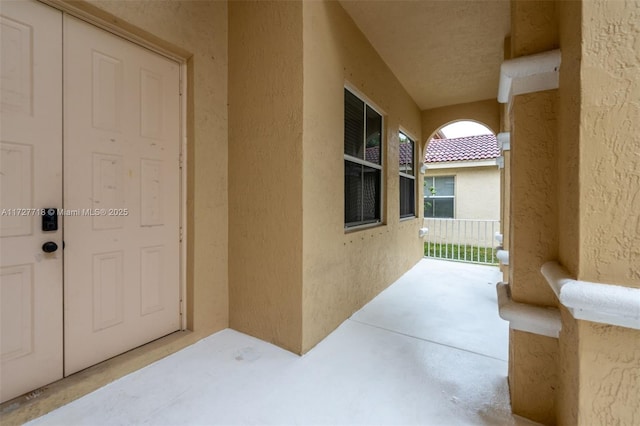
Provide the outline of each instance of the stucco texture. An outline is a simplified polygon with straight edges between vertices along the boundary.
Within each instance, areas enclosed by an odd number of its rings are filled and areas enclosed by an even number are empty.
[[[430,109],[443,106],[494,98],[498,87],[499,67],[502,57],[502,40],[509,32],[509,0],[455,1],[412,1],[342,0],[340,2],[381,56],[411,95],[421,109]]]
[[[581,255],[579,279],[635,287],[640,287],[640,122],[640,27],[640,3],[636,1],[618,1],[592,0],[583,2],[583,22],[590,24],[583,26],[581,82],[582,89],[580,135],[580,201],[582,214],[580,223]]]
[[[579,158],[579,192],[580,214],[578,279],[640,288],[640,136],[640,55],[640,4],[636,1],[617,1],[590,0],[582,2],[582,31],[580,80],[581,92]],[[640,330],[577,321],[579,364],[578,403],[578,424],[640,424]]]
[[[528,303],[549,304],[555,300],[538,271],[542,262],[556,258],[578,279],[638,287],[640,220],[640,174],[633,172],[639,169],[639,89],[640,3],[628,1],[512,2],[512,53],[517,56],[540,52],[560,46],[562,53],[559,90],[516,97],[512,108],[511,209],[511,275],[514,298],[521,298]],[[558,357],[550,345],[533,358],[534,340],[511,336],[510,380],[514,411],[534,419],[555,408],[556,419],[550,417],[544,422],[572,425],[613,424],[628,425],[640,423],[640,331],[577,320],[561,306],[562,328],[558,343]],[[528,390],[531,401],[518,402],[523,382],[554,368],[558,373],[559,391]],[[544,202],[540,187],[556,202]],[[534,407],[537,399],[549,401],[546,406]],[[550,147],[539,141],[554,141]],[[533,255],[528,261],[525,254]]]
[[[557,159],[558,232],[558,257],[560,262],[573,276],[577,276],[578,271],[580,247],[579,240],[579,230],[580,222],[577,218],[579,213],[580,195],[579,157],[580,149],[580,78],[575,77],[580,75],[581,45],[581,7],[580,2],[558,2],[557,8],[560,42],[562,54],[562,64],[560,69],[557,110],[557,129],[558,133],[556,153]]]
[[[508,198],[509,230],[505,234],[510,255],[509,276],[513,300],[520,302],[542,306],[555,306],[557,302],[555,295],[540,273],[541,264],[558,258],[558,177],[556,161],[558,140],[558,111],[557,90],[515,96],[512,102],[507,122],[511,137],[511,147],[508,157],[507,179],[510,193]],[[509,379],[513,413],[547,424],[556,424],[558,386],[562,379],[558,375],[559,343],[557,339],[512,330],[510,337]],[[512,31],[510,41],[505,44],[510,46],[512,59],[557,48],[557,21],[555,15],[555,1],[525,1],[511,0]]]
[[[556,10],[557,4],[565,0],[536,0],[532,1],[526,0],[511,0],[511,57],[516,58],[522,56],[530,55],[553,49],[558,47],[558,30],[556,14]]]
[[[555,408],[559,379],[557,367],[558,363],[559,349],[557,339],[511,329],[510,333],[509,368],[509,380],[512,409],[514,413],[546,425],[555,424],[556,413]]]
[[[230,203],[229,232],[229,275],[230,327],[273,343],[296,353],[301,353],[302,323],[302,130],[303,74],[302,51],[302,2],[230,2],[229,7],[229,185]]]
[[[422,257],[422,240],[417,237],[422,220],[414,219],[399,222],[398,132],[400,127],[417,141],[421,140],[419,109],[351,19],[337,2],[304,2],[304,113],[303,184],[304,211],[303,224],[303,352],[309,350],[343,321],[390,284]],[[383,225],[368,229],[345,233],[344,227],[344,177],[343,162],[344,138],[343,89],[347,82],[383,111],[384,118],[384,184]],[[417,200],[422,195],[417,191]]]
[[[580,344],[580,399],[578,409],[580,424],[604,424],[636,425],[640,423],[640,330],[636,330],[584,321],[578,321]]]
[[[337,2],[230,2],[229,7],[229,200],[231,214],[229,218],[229,283],[230,327],[274,343],[296,353],[306,352],[421,258],[420,221],[416,218],[400,223],[398,199],[398,132],[400,128],[420,141],[420,114],[418,108],[352,21]],[[344,228],[343,111],[345,82],[351,84],[384,112],[384,224],[370,229],[346,233]]]
[[[462,120],[469,120],[478,122],[486,126],[496,134],[500,132],[500,124],[501,118],[500,105],[495,98],[486,100],[442,107],[425,110],[421,111],[421,124],[423,139],[423,148],[425,148],[427,143],[440,128],[452,122]]]
[[[582,18],[581,2],[557,2],[557,12],[562,62],[560,70],[558,94],[557,188],[558,204],[558,259],[573,276],[577,276],[580,259],[579,220],[579,197],[580,103],[581,90],[580,75]],[[556,405],[558,424],[574,425],[578,424],[578,408],[580,396],[580,364],[578,323],[564,307],[560,306],[562,321],[562,327],[559,338],[560,353],[558,368],[560,375],[560,387]]]
[[[560,352],[561,392],[558,403],[558,423],[563,424],[595,425],[640,425],[640,349],[640,331],[626,328],[584,321],[575,320],[566,309],[562,309],[563,328],[560,337]]]
[[[92,0],[88,3],[71,1],[69,2],[96,15],[188,58],[187,155],[187,261],[187,327],[205,336],[228,326],[228,289],[227,256],[228,252],[227,129],[227,2],[182,2],[145,0],[115,1]]]
[[[511,187],[510,208],[511,215],[510,254],[510,283],[514,300],[541,306],[555,306],[557,302],[553,292],[540,273],[541,266],[546,262],[557,258],[557,207],[555,158],[556,136],[556,110],[555,106],[556,94],[553,90],[518,96],[514,99],[512,110],[516,121],[511,133],[511,154],[510,183]]]
[[[578,425],[578,411],[580,392],[579,393],[580,379],[580,363],[578,325],[576,321],[568,310],[561,305],[559,308],[561,314],[562,324],[559,337],[559,357],[558,361],[559,383],[560,386],[556,406],[556,411],[557,423],[564,425]]]

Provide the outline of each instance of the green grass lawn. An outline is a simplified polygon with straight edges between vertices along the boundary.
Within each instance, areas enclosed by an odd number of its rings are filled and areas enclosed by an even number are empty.
[[[468,245],[466,246],[462,245],[444,244],[425,242],[424,247],[424,255],[428,257],[455,260],[464,261],[474,263],[481,263],[498,264],[499,262],[495,256],[494,249],[490,247],[480,247]]]

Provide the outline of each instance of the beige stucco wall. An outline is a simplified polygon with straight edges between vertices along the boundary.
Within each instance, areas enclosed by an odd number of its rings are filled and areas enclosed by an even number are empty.
[[[419,219],[399,221],[398,131],[400,126],[417,141],[421,141],[420,113],[418,108],[338,2],[304,2],[304,103],[303,192],[304,206],[303,229],[303,352],[310,349],[349,316],[415,264],[422,257],[422,240],[418,238]],[[343,110],[343,87],[347,81],[383,111],[385,136],[385,202],[383,208],[385,224],[374,228],[346,233],[344,229]],[[416,199],[422,200],[419,192]]]
[[[580,250],[579,243],[579,193],[580,178],[579,174],[580,108],[581,95],[580,90],[580,76],[581,9],[580,2],[558,2],[557,8],[560,42],[562,54],[562,65],[560,69],[557,110],[558,126],[558,136],[556,153],[557,159],[558,234],[558,256],[559,260],[573,276],[577,276]]]
[[[454,203],[456,219],[500,220],[500,169],[495,166],[471,167],[443,169],[428,169],[423,177],[444,176],[455,176],[455,199]]]
[[[640,17],[640,5],[636,2],[595,1],[512,2],[512,47],[516,56],[534,53],[560,46],[562,53],[559,90],[517,97],[512,112],[511,208],[526,207],[520,214],[512,213],[511,262],[514,295],[525,296],[528,303],[534,300],[546,304],[553,299],[545,282],[535,277],[541,256],[527,264],[516,247],[520,244],[525,251],[543,247],[549,257],[555,256],[577,279],[639,287],[639,244],[640,180],[637,175],[640,125],[635,118],[640,116],[638,97],[640,61],[637,54],[640,29],[635,25]],[[549,338],[545,350],[534,356],[533,340],[511,335],[510,381],[513,407],[516,413],[549,423],[589,425],[594,424],[636,424],[640,422],[640,379],[640,331],[576,320],[561,306],[562,328],[556,349]],[[530,182],[539,182],[539,174],[553,175],[557,212],[551,217],[516,200],[520,191],[536,191]],[[542,147],[522,153],[522,132],[532,126],[542,127],[530,132],[556,132],[555,145],[549,153]],[[545,223],[550,230],[557,224],[557,239],[541,231],[529,233],[534,240],[523,240],[516,229],[531,221]],[[547,378],[529,386],[525,394],[538,396],[528,402],[520,384],[554,370],[558,372],[558,390],[552,392],[547,386],[555,380]],[[519,266],[530,267],[530,272],[517,279]],[[520,287],[526,276],[535,281],[535,285]],[[546,406],[536,406],[533,401],[548,400]],[[529,201],[542,202],[535,194]],[[555,419],[548,416],[554,408],[556,413]],[[537,106],[526,105],[532,98]],[[518,191],[518,178],[523,186]]]
[[[558,416],[558,423],[570,425],[607,425],[611,424],[630,425],[639,424],[640,416],[640,340],[638,330],[595,323],[587,321],[576,321],[566,309],[562,309],[562,329],[560,337],[560,394],[557,402]]]
[[[339,4],[335,2],[276,2],[230,2],[229,10],[229,169],[238,173],[230,173],[229,262],[230,326],[298,353],[305,353],[342,322],[412,266],[421,256],[421,241],[418,237],[419,219],[399,221],[398,190],[398,131],[400,127],[420,141],[420,114],[418,108]],[[343,110],[345,82],[360,90],[384,113],[386,138],[384,188],[384,225],[369,229],[344,233]]]
[[[188,137],[187,160],[188,211],[187,217],[187,327],[204,336],[228,326],[228,285],[227,262],[228,244],[227,138],[227,2],[179,2],[146,0],[116,1],[90,0],[90,2],[69,2],[89,12],[188,58],[188,94],[187,129]]]
[[[426,146],[426,142],[432,137],[434,133],[442,127],[452,122],[462,120],[467,120],[476,121],[486,126],[496,134],[500,132],[500,123],[501,119],[500,112],[500,105],[495,98],[487,100],[448,106],[421,111],[422,133],[424,146]]]
[[[511,53],[510,57],[514,58],[538,53],[558,47],[558,30],[556,14],[556,4],[565,0],[537,0],[531,1],[515,0],[511,0],[511,34],[510,41]]]
[[[302,51],[302,2],[230,2],[229,7],[229,197],[231,215],[229,219],[229,275],[230,327],[273,343],[297,353],[301,353],[302,321],[302,142],[303,74]]]
[[[579,279],[640,287],[640,167],[640,100],[640,29],[638,25],[640,18],[640,4],[636,1],[616,1],[591,0],[583,2],[583,31],[581,81],[583,92],[581,100],[580,147],[580,204],[590,207],[581,211],[580,238],[582,248]]]
[[[557,302],[553,292],[540,273],[541,266],[547,261],[557,259],[557,208],[555,168],[556,125],[555,118],[555,91],[548,91],[519,96],[514,99],[513,108],[514,124],[511,131],[510,204],[509,279],[513,299],[518,302],[542,306],[555,306]],[[553,424],[555,416],[555,398],[558,343],[557,339],[541,336],[516,337],[523,333],[513,332],[510,339],[509,377],[512,407],[515,413],[545,424]]]
[[[558,233],[558,214],[556,150],[558,142],[557,129],[557,90],[522,95],[514,97],[510,113],[510,126],[511,142],[509,174],[510,186],[509,208],[510,214],[508,239],[509,255],[509,279],[513,299],[518,302],[544,306],[555,306],[557,302],[554,294],[540,273],[541,265],[547,261],[557,259]],[[514,413],[548,424],[555,424],[557,389],[559,380],[555,374],[558,370],[559,343],[556,339],[519,332],[511,332],[510,340],[509,376],[511,400]],[[526,2],[514,0],[511,4],[512,30],[510,46],[512,58],[546,51],[558,46],[555,13],[555,3],[551,1],[534,1]]]
[[[579,158],[579,200],[580,206],[578,279],[640,288],[640,176],[637,172],[640,168],[640,121],[636,118],[640,117],[640,58],[637,53],[640,47],[640,4],[634,1],[618,2],[592,0],[582,2],[581,91]],[[577,320],[579,364],[578,407],[578,424],[640,424],[640,331]]]
[[[509,381],[512,409],[514,413],[546,425],[556,424],[556,419],[555,407],[558,388],[559,377],[557,369],[559,353],[558,339],[548,337],[516,330],[510,330],[509,336],[510,340],[509,359]]]
[[[562,322],[562,326],[558,340],[559,346],[558,368],[559,378],[559,389],[557,393],[556,412],[557,423],[563,425],[578,425],[578,415],[580,390],[580,360],[579,345],[578,324],[566,308],[559,306]]]
[[[556,139],[556,95],[555,91],[547,91],[518,96],[514,99],[512,110],[516,121],[511,132],[511,187],[510,208],[511,216],[510,253],[510,279],[512,295],[515,301],[544,306],[555,306],[557,302],[553,292],[540,273],[541,266],[547,261],[557,259],[557,207],[555,157]]]
[[[580,88],[581,33],[582,15],[580,2],[558,2],[557,7],[557,16],[562,57],[558,93],[558,104],[557,185],[558,207],[558,259],[573,276],[577,276],[580,250],[579,237],[579,194]],[[560,386],[556,406],[558,423],[569,425],[578,424],[578,413],[580,373],[580,363],[578,325],[569,312],[561,306],[562,328],[559,339],[560,352],[558,369],[560,374]]]
[[[636,425],[640,423],[640,331],[626,328],[593,323],[586,321],[577,321],[579,329],[579,352],[578,423],[582,425],[604,424]]]

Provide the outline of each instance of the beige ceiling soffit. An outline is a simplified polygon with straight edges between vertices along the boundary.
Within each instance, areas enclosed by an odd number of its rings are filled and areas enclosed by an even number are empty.
[[[496,286],[499,310],[499,316],[504,320],[509,321],[509,328],[549,337],[558,338],[562,326],[560,314],[558,308],[548,307],[541,307],[522,303],[514,302],[511,297],[510,287],[508,283],[499,282]]]
[[[516,95],[558,88],[559,82],[559,71],[561,60],[561,53],[559,49],[554,50],[504,61],[501,66],[499,86],[497,99],[499,103],[510,103],[512,97]]]
[[[632,288],[615,285],[582,281],[572,279],[569,274],[558,262],[551,261],[544,264],[540,270],[560,301],[576,319],[631,328],[640,330],[640,288]]]

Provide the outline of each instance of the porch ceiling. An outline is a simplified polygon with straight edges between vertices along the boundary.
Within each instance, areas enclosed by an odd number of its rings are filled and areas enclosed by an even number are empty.
[[[421,109],[426,109],[475,101],[496,98],[499,79],[499,68],[502,61],[504,40],[510,31],[510,0],[428,0],[416,1],[394,0],[339,0],[343,7],[374,47]]]

